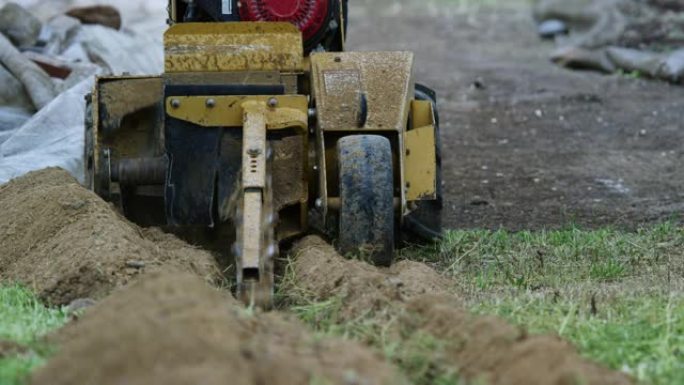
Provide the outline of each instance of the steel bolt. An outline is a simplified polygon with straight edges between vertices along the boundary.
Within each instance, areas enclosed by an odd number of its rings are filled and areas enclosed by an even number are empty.
[[[171,102],[171,104],[172,108],[176,109],[180,107],[181,103],[180,100],[176,99],[173,99]]]
[[[278,100],[276,98],[272,98],[268,100],[268,105],[270,108],[274,108],[277,107],[278,103]]]
[[[208,108],[212,108],[215,107],[216,103],[215,99],[211,98],[206,100],[206,105]]]
[[[315,202],[315,206],[317,209],[321,209],[323,206],[323,200],[320,198],[318,198]]]

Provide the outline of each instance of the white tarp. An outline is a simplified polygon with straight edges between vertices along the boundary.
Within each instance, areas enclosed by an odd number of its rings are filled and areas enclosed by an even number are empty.
[[[49,167],[62,167],[82,181],[84,177],[83,170],[84,125],[85,107],[84,96],[91,91],[94,83],[94,77],[89,77],[64,92],[19,127],[12,130],[5,129],[0,134],[0,184],[31,171]],[[97,3],[109,3],[121,8],[124,17],[129,16],[136,22],[126,22],[126,32],[115,31],[102,26],[83,26],[78,36],[72,44],[75,51],[85,51],[92,62],[99,66],[101,74],[155,75],[163,71],[162,24],[158,20],[165,20],[164,1],[147,2],[133,1],[101,1]],[[31,9],[32,4],[44,12],[51,7],[62,12],[70,6],[93,4],[87,1],[49,1],[19,0],[18,3]],[[7,116],[11,113],[18,118],[16,110],[4,109]]]
[[[51,103],[40,111],[0,146],[0,184],[31,171],[49,167],[62,167],[83,181],[83,163],[81,159],[83,155],[84,137],[84,95],[92,89],[93,79],[87,79],[61,95]]]

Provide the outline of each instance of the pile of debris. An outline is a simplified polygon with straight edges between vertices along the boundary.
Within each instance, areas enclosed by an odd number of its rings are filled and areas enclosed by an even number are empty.
[[[535,6],[534,15],[539,24],[539,33],[544,38],[554,39],[559,47],[551,56],[552,60],[558,64],[569,68],[597,70],[607,73],[622,72],[635,73],[676,83],[684,84],[684,3],[680,0],[541,0]]]
[[[59,166],[69,171],[76,177],[82,179],[83,125],[85,111],[84,96],[92,90],[95,76],[130,74],[155,74],[163,71],[163,51],[159,36],[150,37],[122,29],[123,21],[119,9],[104,5],[71,8],[67,12],[51,16],[43,20],[19,4],[11,2],[0,8],[0,106],[0,184],[31,171],[50,166]]]

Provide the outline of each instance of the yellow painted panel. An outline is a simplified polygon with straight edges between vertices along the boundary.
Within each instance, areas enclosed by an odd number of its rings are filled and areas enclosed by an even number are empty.
[[[356,130],[397,131],[405,131],[410,109],[410,101],[414,95],[414,82],[413,78],[414,56],[411,52],[348,52],[334,53],[316,53],[311,55],[312,84],[318,116],[318,124],[323,131],[352,131]],[[366,98],[367,119],[360,128],[358,116],[362,115],[363,95]]]
[[[294,72],[303,70],[303,42],[301,32],[293,25],[289,23],[263,22],[242,22],[238,23],[181,23],[171,26],[164,35],[165,57],[165,69],[166,73],[187,72],[258,71],[275,71]]]
[[[265,105],[272,100],[276,101],[275,108],[265,108],[265,112],[269,129],[278,129],[290,127],[306,128],[308,117],[308,97],[301,95],[281,95],[277,96],[177,96],[167,97],[165,101],[166,113],[171,117],[205,127],[242,127],[244,118],[243,107],[244,103],[251,101],[261,102]]]
[[[405,132],[405,144],[406,148],[405,165],[405,180],[407,184],[406,201],[427,200],[432,200],[436,199],[436,168],[435,130],[433,125],[429,125]]]

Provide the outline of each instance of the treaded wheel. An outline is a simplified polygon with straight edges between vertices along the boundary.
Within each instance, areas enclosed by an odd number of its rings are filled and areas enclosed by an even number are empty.
[[[433,241],[441,238],[443,229],[442,220],[443,199],[441,139],[437,106],[437,100],[435,92],[429,88],[420,84],[416,84],[415,95],[416,100],[430,101],[433,105],[433,109],[435,116],[436,161],[437,173],[436,178],[437,200],[423,201],[418,202],[418,208],[405,218],[404,223],[404,230],[410,238],[416,237],[425,241]]]
[[[386,137],[371,135],[355,135],[340,139],[337,144],[337,150],[339,177],[339,186],[341,205],[339,213],[338,248],[342,254],[359,253],[369,256],[374,265],[387,266],[392,264],[394,249],[394,188],[391,144]]]

